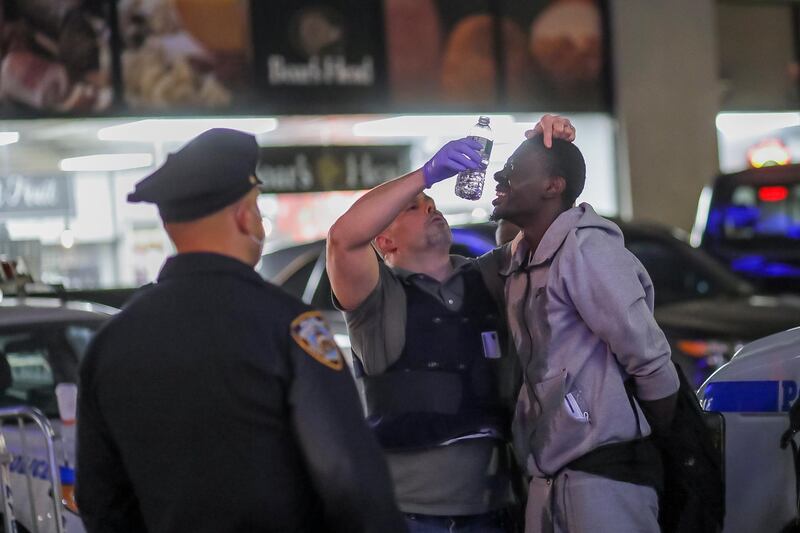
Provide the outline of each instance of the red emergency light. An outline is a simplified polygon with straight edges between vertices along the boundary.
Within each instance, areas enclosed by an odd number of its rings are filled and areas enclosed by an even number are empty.
[[[785,200],[788,196],[789,192],[787,187],[783,186],[763,186],[758,189],[758,197],[761,202],[779,202]]]

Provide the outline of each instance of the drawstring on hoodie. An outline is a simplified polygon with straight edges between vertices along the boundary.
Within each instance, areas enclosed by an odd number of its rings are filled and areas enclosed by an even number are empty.
[[[533,359],[533,348],[534,342],[532,333],[529,326],[530,322],[528,319],[527,313],[529,305],[530,289],[531,283],[530,278],[530,274],[521,264],[518,270],[519,271],[523,272],[526,282],[524,293],[524,297],[522,301],[522,316],[524,327],[529,339],[529,359],[523,373],[523,377],[526,383],[527,381],[527,371]]]

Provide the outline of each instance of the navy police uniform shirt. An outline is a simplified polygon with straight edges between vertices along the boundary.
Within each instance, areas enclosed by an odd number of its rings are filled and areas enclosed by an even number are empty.
[[[232,258],[210,253],[193,253],[174,256],[165,263],[157,283],[140,291],[95,337],[82,363],[79,402],[77,499],[88,532],[278,532],[390,532],[406,530],[393,500],[387,468],[374,438],[365,425],[352,378],[320,314],[259,277],[252,268]]]

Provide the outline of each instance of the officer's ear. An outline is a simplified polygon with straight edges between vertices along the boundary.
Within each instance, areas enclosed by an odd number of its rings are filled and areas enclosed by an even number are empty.
[[[380,255],[383,257],[395,250],[396,246],[393,239],[385,233],[380,234],[373,240],[374,246]]]
[[[249,198],[246,197],[235,204],[233,212],[236,226],[239,232],[244,235],[249,235],[253,233],[252,229],[254,223],[261,223],[260,218],[252,207],[249,202]],[[253,220],[257,218],[259,220]]]

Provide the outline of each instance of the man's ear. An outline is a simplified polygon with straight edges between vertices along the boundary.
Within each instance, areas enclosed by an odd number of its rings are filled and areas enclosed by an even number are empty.
[[[233,212],[236,228],[240,233],[245,235],[249,234],[250,218],[251,214],[245,201],[239,201],[234,207]]]
[[[378,251],[381,256],[385,256],[387,254],[392,252],[396,247],[394,243],[393,239],[385,234],[379,234],[374,240],[374,244]]]
[[[555,176],[548,179],[545,191],[544,197],[547,198],[560,197],[563,193],[566,188],[566,181],[563,177],[559,176]]]

